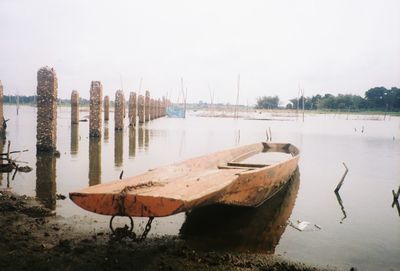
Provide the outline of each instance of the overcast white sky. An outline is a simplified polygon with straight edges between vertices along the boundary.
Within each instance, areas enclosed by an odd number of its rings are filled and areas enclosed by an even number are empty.
[[[142,90],[149,89],[153,96],[161,96],[169,92],[174,102],[178,97],[181,76],[188,90],[188,101],[210,101],[209,86],[215,90],[215,101],[235,103],[237,78],[240,73],[240,104],[254,104],[256,97],[266,95],[277,95],[284,99],[296,97],[299,83],[307,96],[318,93],[352,93],[361,95],[368,89],[375,86],[400,87],[400,0],[332,0],[296,1],[292,0],[260,1],[99,1],[36,1],[0,0],[0,79],[3,83],[5,94],[21,94],[32,95],[36,93],[36,72],[41,67],[47,65],[55,68],[59,79],[59,98],[69,97],[72,90],[77,89],[83,97],[88,97],[91,80],[102,80],[105,94],[114,98],[115,91],[121,87],[121,80],[126,95],[131,91],[138,91],[141,77],[143,81]]]

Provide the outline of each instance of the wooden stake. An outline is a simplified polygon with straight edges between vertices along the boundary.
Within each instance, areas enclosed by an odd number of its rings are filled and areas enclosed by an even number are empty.
[[[348,172],[349,171],[348,168],[344,162],[343,161],[344,168],[345,166],[345,171],[342,177],[335,190],[335,193],[337,193],[340,189]]]

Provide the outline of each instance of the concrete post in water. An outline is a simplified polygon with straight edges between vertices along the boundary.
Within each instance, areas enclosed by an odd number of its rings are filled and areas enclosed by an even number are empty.
[[[79,94],[75,89],[71,94],[71,124],[79,124]]]
[[[129,111],[128,115],[129,119],[129,126],[133,127],[136,126],[136,93],[134,92],[130,92],[129,103]]]
[[[161,109],[162,111],[161,101],[159,98],[157,101],[157,115],[159,119],[162,115]]]
[[[108,121],[109,119],[109,108],[110,100],[109,102],[109,97],[108,95],[104,97],[104,121]]]
[[[154,109],[155,113],[155,118],[159,118],[159,100],[155,100],[154,108],[155,107]]]
[[[159,99],[158,99],[154,101],[154,112],[156,120],[158,117],[159,119]]]
[[[139,95],[138,98],[138,109],[139,123],[142,124],[143,124],[145,119],[144,116],[144,99],[143,95]]]
[[[156,109],[155,107],[156,114],[156,118],[159,118],[160,116],[160,101],[158,98],[155,102],[155,105]]]
[[[162,107],[161,101],[159,98],[157,101],[157,115],[159,119],[162,115],[161,113]]]
[[[153,108],[154,106],[153,111],[154,111],[153,115],[154,113],[154,118],[157,119],[158,117],[158,100],[154,100],[153,103]]]
[[[36,146],[37,152],[56,152],[57,116],[57,97],[58,83],[56,73],[54,69],[46,66],[40,69],[37,74],[38,85],[37,86],[37,133],[36,137],[37,141]]]
[[[145,96],[145,122],[148,122],[150,119],[150,92],[148,91],[146,91]]]
[[[114,110],[115,124],[115,130],[123,130],[124,124],[124,107],[125,109],[124,102],[124,95],[122,91],[123,90],[117,90],[115,96]]]
[[[100,139],[102,132],[102,120],[101,115],[102,107],[102,103],[103,87],[100,81],[92,81],[91,83],[90,96],[90,106],[89,129],[89,137],[99,137]]]

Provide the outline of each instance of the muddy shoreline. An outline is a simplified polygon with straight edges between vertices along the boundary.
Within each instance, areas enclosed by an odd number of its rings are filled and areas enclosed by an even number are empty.
[[[85,223],[85,218],[70,218],[66,219],[45,208],[33,198],[25,196],[19,196],[7,191],[0,191],[0,270],[125,270],[337,270],[332,267],[323,267],[307,265],[303,263],[295,262],[280,256],[251,253],[234,253],[210,251],[202,251],[192,248],[178,237],[165,237],[149,238],[141,243],[134,242],[128,238],[117,240],[111,238],[110,231],[98,231],[81,227],[79,223]]]

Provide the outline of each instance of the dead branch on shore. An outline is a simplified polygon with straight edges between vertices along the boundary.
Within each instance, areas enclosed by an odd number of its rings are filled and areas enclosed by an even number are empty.
[[[19,166],[17,163],[21,161],[18,161],[9,156],[12,154],[26,152],[29,150],[15,151],[10,151],[11,142],[9,141],[8,140],[7,147],[7,152],[5,153],[1,153],[0,156],[0,172],[11,173],[14,169],[14,175],[13,173],[12,179],[14,179],[17,172],[29,172],[33,169],[32,168],[28,166]],[[3,162],[5,161],[6,163]]]

